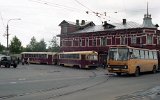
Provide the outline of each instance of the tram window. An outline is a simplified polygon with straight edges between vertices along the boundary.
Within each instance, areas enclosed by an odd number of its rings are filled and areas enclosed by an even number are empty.
[[[90,60],[98,60],[98,56],[96,55],[88,55],[87,59]]]
[[[44,58],[44,54],[42,54],[41,57]]]
[[[37,54],[35,54],[35,58],[37,58]]]
[[[48,56],[48,54],[45,54],[44,57],[47,58]]]

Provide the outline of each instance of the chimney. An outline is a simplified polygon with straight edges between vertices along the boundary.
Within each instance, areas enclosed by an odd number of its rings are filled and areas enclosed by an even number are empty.
[[[79,26],[79,20],[76,20],[76,25]]]
[[[107,25],[107,21],[104,21],[103,24],[104,27],[108,26]]]
[[[81,23],[81,25],[84,25],[85,24],[85,20],[82,20]]]
[[[127,24],[126,23],[126,19],[123,19],[123,25]]]
[[[107,23],[107,21],[104,21],[104,25],[108,24]]]

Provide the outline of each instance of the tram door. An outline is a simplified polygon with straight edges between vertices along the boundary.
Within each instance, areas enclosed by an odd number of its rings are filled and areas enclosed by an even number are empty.
[[[48,64],[52,64],[52,55],[48,55]]]

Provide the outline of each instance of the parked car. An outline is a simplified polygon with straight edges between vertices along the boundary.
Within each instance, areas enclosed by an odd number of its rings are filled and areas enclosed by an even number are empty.
[[[17,57],[13,56],[2,56],[0,60],[0,66],[2,66],[2,65],[6,67],[6,68],[10,68],[10,66],[13,66],[13,68],[16,68],[18,64],[18,62]]]

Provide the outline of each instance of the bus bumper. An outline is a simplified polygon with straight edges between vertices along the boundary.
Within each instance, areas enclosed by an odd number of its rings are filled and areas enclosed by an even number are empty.
[[[129,73],[129,70],[127,69],[115,68],[107,68],[108,72],[113,73]]]

